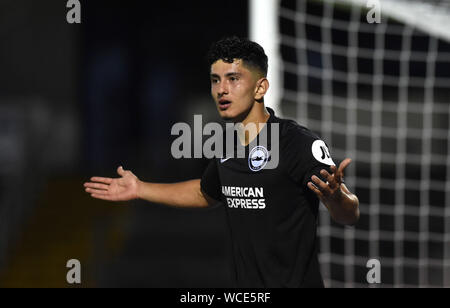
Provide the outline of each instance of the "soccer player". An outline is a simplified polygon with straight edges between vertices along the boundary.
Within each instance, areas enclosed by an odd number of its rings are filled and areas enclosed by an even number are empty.
[[[278,118],[271,109],[264,106],[264,96],[270,87],[267,78],[268,60],[261,46],[249,40],[232,37],[223,39],[213,44],[209,53],[211,93],[219,113],[224,120],[246,125],[250,123],[259,124],[256,131],[249,131],[245,134],[238,134],[239,141],[245,148],[245,159],[232,156],[212,159],[201,178],[173,184],[146,183],[140,180],[130,171],[118,168],[119,178],[93,177],[84,187],[94,198],[113,201],[140,199],[177,207],[206,207],[222,202],[226,208],[232,243],[235,287],[323,287],[317,255],[318,247],[316,236],[319,200],[326,206],[332,218],[340,224],[353,225],[359,218],[359,199],[350,192],[343,182],[344,170],[352,160],[346,159],[336,168],[325,143],[309,130],[290,120]],[[266,168],[270,159],[270,144],[249,148],[251,144],[263,131],[269,135],[275,122],[278,126],[279,163],[275,168]]]

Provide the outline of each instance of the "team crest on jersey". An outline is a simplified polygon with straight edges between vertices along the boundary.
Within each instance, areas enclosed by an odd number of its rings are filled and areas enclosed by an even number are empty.
[[[265,147],[261,146],[256,146],[250,152],[248,161],[250,170],[251,170],[256,172],[262,169],[266,166],[269,159],[269,153],[267,149]]]

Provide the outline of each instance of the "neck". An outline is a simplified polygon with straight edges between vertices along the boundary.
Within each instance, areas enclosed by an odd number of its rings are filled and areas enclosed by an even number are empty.
[[[244,128],[238,131],[238,135],[240,140],[242,144],[247,145],[256,138],[259,133],[263,128],[267,122],[270,117],[270,114],[265,107],[263,103],[255,102],[250,110],[242,121],[239,121],[243,124]],[[250,128],[245,130],[245,127]],[[250,129],[254,127],[257,129]]]

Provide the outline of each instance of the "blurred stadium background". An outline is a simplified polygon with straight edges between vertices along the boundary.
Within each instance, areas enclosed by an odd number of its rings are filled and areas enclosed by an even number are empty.
[[[210,43],[226,35],[250,36],[262,44],[271,56],[272,105],[285,117],[292,118],[316,132],[329,144],[336,162],[350,156],[354,160],[346,175],[346,182],[361,201],[361,220],[355,228],[341,227],[331,222],[325,210],[321,210],[319,230],[322,272],[328,287],[366,287],[366,262],[373,258],[380,259],[382,287],[450,287],[450,126],[450,36],[444,32],[450,12],[449,1],[399,1],[381,0],[381,24],[367,24],[368,1],[271,0],[193,1],[143,2],[82,1],[82,25],[67,24],[65,1],[38,2],[3,0],[0,5],[0,237],[0,287],[66,287],[66,261],[75,258],[82,263],[82,287],[221,287],[230,285],[228,273],[229,239],[225,228],[224,209],[182,210],[132,201],[128,206],[92,200],[84,192],[82,185],[91,175],[115,176],[115,170],[120,163],[146,181],[172,182],[201,176],[207,160],[174,160],[170,154],[170,127],[178,121],[192,122],[194,114],[203,114],[206,121],[218,121],[209,93],[208,67],[204,58]]]

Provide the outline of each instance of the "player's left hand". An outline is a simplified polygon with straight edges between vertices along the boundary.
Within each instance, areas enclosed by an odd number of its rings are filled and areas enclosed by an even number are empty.
[[[351,158],[346,158],[344,161],[343,160],[337,169],[335,165],[330,167],[331,174],[325,170],[323,168],[320,173],[322,177],[327,181],[325,182],[315,175],[311,177],[312,182],[308,182],[308,187],[316,194],[323,203],[334,202],[340,202],[343,192],[341,188],[343,184],[344,170],[351,162]]]

